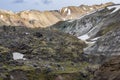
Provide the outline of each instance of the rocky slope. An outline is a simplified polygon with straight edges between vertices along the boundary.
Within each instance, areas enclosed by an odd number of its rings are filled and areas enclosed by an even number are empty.
[[[119,40],[120,34],[119,36],[120,25],[119,27],[120,23],[119,25],[120,19],[119,20],[120,12],[120,7],[118,7],[118,10],[116,12],[112,13],[112,14],[111,16],[106,19],[108,20],[103,21],[106,23],[102,26],[104,27],[99,31],[98,30],[97,36],[101,36],[97,41],[96,43],[89,47],[84,49],[84,53],[87,54],[91,55],[95,55],[97,56],[96,59],[99,59],[98,63],[99,61],[103,62],[107,59],[108,59],[113,56],[120,55],[119,53],[120,49],[120,46],[117,44],[119,44]],[[93,61],[94,63],[94,60]]]
[[[120,75],[119,77],[120,73],[120,56],[118,56],[113,58],[112,58],[108,61],[103,64],[97,71],[95,74],[95,75],[94,79],[91,80],[120,80]]]
[[[120,48],[119,44],[120,32],[120,5],[115,3],[114,5],[105,7],[106,5],[100,5],[104,8],[100,9],[97,9],[101,7],[96,5],[90,7],[90,6],[70,7],[64,8],[59,11],[48,11],[42,12],[34,10],[28,11],[24,11],[14,14],[16,13],[5,11],[1,11],[0,22],[1,27],[0,28],[0,80],[92,80],[90,79],[97,80],[119,80],[119,73],[120,75],[119,66],[119,56]],[[54,20],[59,22],[53,25],[48,28],[40,29],[42,28],[27,28],[23,26],[34,27],[43,26],[54,24]],[[92,8],[96,10],[91,12]],[[76,20],[67,20],[74,18]],[[82,12],[82,9],[87,10]],[[82,14],[76,14],[80,12]],[[16,26],[10,26],[11,24]],[[10,25],[6,27],[5,25]],[[77,19],[75,18],[80,17]],[[88,15],[83,15],[86,14]],[[18,26],[20,27],[15,27]]]
[[[101,35],[105,33],[106,32],[102,33],[103,28],[105,28],[109,25],[113,24],[117,22],[119,22],[119,17],[118,19],[119,15],[119,9],[118,9],[120,5],[116,5],[118,4],[111,6],[101,9],[97,9],[99,10],[94,11],[83,16],[78,19],[75,20],[61,21],[52,26],[53,27],[62,31],[66,33],[68,33],[78,37],[85,35],[85,34],[89,36],[89,37],[93,37],[98,36],[98,33],[101,32]]]
[[[84,16],[79,19],[75,20],[62,21],[55,24],[56,25],[51,26],[51,28],[54,28],[59,30],[63,32],[71,34],[79,38],[80,39],[85,41],[88,45],[88,47],[84,48],[84,54],[86,58],[86,59],[89,58],[88,61],[90,61],[90,63],[101,63],[103,62],[111,56],[114,55],[119,55],[119,45],[116,43],[119,43],[119,27],[120,17],[119,19],[120,13],[120,5],[118,4],[114,4],[116,5],[109,6],[105,8],[101,9],[98,10]]]
[[[105,8],[98,10],[80,18],[81,19],[73,20],[63,21],[59,22],[51,27],[62,31],[63,32],[71,34],[78,37],[78,38],[84,40],[87,44],[88,42],[88,47],[84,48],[84,53],[82,57],[86,60],[84,61],[90,62],[88,63],[99,64],[100,66],[100,67],[94,74],[94,78],[91,80],[119,80],[120,78],[119,76],[120,72],[119,67],[120,59],[119,61],[120,52],[120,48],[119,43],[120,37],[119,33],[120,35],[120,5],[118,4],[110,6],[109,6]],[[90,80],[92,79],[87,79]],[[101,65],[102,63],[102,67]]]
[[[87,44],[88,42],[88,47],[84,48],[83,58],[84,56],[86,60],[84,60],[94,64],[99,64],[100,66],[96,72],[94,74],[94,78],[89,80],[119,80],[120,78],[119,76],[120,72],[120,48],[119,44],[120,32],[120,6],[118,3],[117,5],[109,6],[105,8],[98,10],[92,13],[82,17],[80,19],[76,20],[74,20],[62,21],[52,26],[53,27],[63,32],[71,34],[78,37],[78,38],[84,40]],[[102,63],[102,67],[101,65]]]
[[[81,19],[71,20],[65,21],[61,21],[52,26],[52,27],[56,27],[55,28],[60,30],[66,33],[68,33],[78,37],[83,35],[87,33],[91,30],[103,20],[107,15],[107,13],[108,15],[110,11],[107,9],[108,10],[104,9],[103,9],[101,10],[99,12],[99,10],[86,15],[82,17],[79,18]]]
[[[91,74],[86,70],[89,63],[82,61],[82,59],[81,57],[83,52],[83,48],[86,46],[85,42],[84,42],[80,40],[75,37],[68,34],[62,33],[56,30],[48,29],[38,29],[40,28],[33,29],[24,27],[6,26],[1,26],[0,29],[0,80],[45,80],[57,80],[63,78],[66,80],[82,79],[85,80],[84,75],[89,78]]]
[[[98,5],[94,5],[90,6],[86,5],[82,5],[78,6],[79,7],[73,6],[65,7],[60,10],[60,14],[63,16],[64,20],[73,19],[77,19],[82,16],[87,14],[88,13],[92,12],[90,11],[95,11],[95,10],[103,8],[110,5],[113,5],[113,3],[111,2],[107,3]]]
[[[14,52],[21,52],[19,53],[27,54],[31,56],[35,54],[39,56],[39,58],[47,60],[49,56],[49,58],[55,58],[51,60],[58,60],[60,59],[63,61],[68,59],[69,60],[73,59],[74,60],[73,56],[76,55],[75,58],[78,57],[79,59],[80,55],[81,54],[78,54],[83,52],[83,47],[85,47],[85,43],[82,41],[71,35],[62,33],[56,30],[42,29],[33,29],[33,30],[28,28],[22,27],[12,27],[2,26],[4,27],[0,27],[0,40],[1,38],[0,42],[1,48],[5,48],[9,50],[13,53]],[[4,51],[0,51],[3,52],[4,55]],[[62,49],[62,53],[61,51]],[[45,56],[46,55],[48,56]]]
[[[65,7],[60,10],[48,11],[40,12],[42,11],[33,10],[23,11],[16,13],[14,13],[10,11],[0,10],[0,21],[1,19],[2,23],[0,23],[2,26],[4,22],[5,24],[3,25],[19,26],[25,26],[34,28],[37,27],[41,27],[43,28],[54,24],[59,21],[62,21],[70,19],[74,19],[78,18],[83,15],[85,15],[85,14],[98,9],[103,8],[109,5],[111,5],[114,3],[108,3],[104,4],[98,5],[89,6],[85,5],[77,6],[79,7],[73,6]]]

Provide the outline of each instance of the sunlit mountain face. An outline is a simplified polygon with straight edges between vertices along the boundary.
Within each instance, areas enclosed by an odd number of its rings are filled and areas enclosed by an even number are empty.
[[[83,5],[87,5],[91,6],[89,5],[99,4],[103,4],[108,2],[112,2],[118,4],[116,3],[120,3],[120,1],[118,0],[94,0],[90,1],[84,0],[85,1],[77,0],[66,0],[62,1],[58,0],[31,0],[33,1],[25,0],[11,0],[7,1],[3,0],[0,0],[0,8],[6,10],[10,10],[16,12],[17,12],[25,10],[31,10],[31,9],[43,11],[48,10],[58,10],[64,7],[71,6],[78,6]],[[5,6],[6,5],[8,6]]]
[[[1,0],[0,3],[0,43],[0,80],[120,80],[119,73],[120,75],[120,68],[119,70],[120,64],[120,45],[119,47],[120,39],[120,6],[119,1],[114,0],[110,2],[106,1],[98,1],[92,0],[94,1],[69,0],[60,1],[58,0],[36,0],[32,1],[26,0],[13,0],[5,1]]]
[[[64,7],[59,10],[42,11],[34,10],[29,10],[21,11],[16,13],[11,11],[4,10],[0,10],[1,15],[0,16],[1,16],[1,20],[5,23],[7,23],[4,25],[20,26],[24,26],[33,28],[37,27],[41,27],[44,28],[52,25],[60,21],[64,21],[69,20],[78,19],[83,16],[90,13],[95,11],[99,9],[101,9],[109,5],[111,5],[114,3],[104,3],[106,4],[94,5],[90,6],[86,5],[76,6],[72,6]]]

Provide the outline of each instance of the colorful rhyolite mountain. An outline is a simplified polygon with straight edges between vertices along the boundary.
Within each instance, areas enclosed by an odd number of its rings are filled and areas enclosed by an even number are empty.
[[[0,24],[3,25],[18,26],[25,26],[33,28],[37,27],[41,27],[44,28],[51,25],[55,24],[56,22],[63,21],[71,19],[76,19],[82,16],[98,9],[100,9],[113,4],[114,3],[109,2],[109,3],[97,5],[87,6],[89,5],[73,6],[65,7],[60,10],[48,11],[40,12],[42,11],[34,10],[22,11],[17,13],[11,12],[13,11],[0,10],[0,22],[1,22]]]

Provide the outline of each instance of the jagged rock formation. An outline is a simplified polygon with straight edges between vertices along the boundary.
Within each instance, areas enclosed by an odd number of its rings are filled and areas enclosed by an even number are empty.
[[[83,5],[78,7],[72,6],[63,8],[60,10],[50,11],[46,11],[42,12],[35,10],[25,11],[17,12],[19,13],[14,13],[10,11],[0,10],[0,20],[4,23],[0,23],[2,25],[20,26],[25,26],[34,28],[37,27],[41,27],[43,28],[54,24],[59,21],[62,21],[70,19],[74,19],[78,18],[83,15],[85,15],[85,14],[98,9],[103,8],[109,5],[111,5],[114,3],[105,3],[107,4],[95,5],[91,6]]]

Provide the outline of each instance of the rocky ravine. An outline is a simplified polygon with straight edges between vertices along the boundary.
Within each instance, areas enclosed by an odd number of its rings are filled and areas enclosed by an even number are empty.
[[[77,6],[79,7],[73,6],[65,7],[60,10],[48,11],[40,12],[42,11],[33,10],[23,11],[16,13],[9,11],[4,10],[0,10],[0,17],[1,23],[0,23],[2,26],[4,22],[6,24],[4,25],[19,26],[23,26],[35,28],[36,27],[40,27],[44,28],[48,26],[52,25],[59,21],[62,21],[70,19],[75,19],[80,17],[81,16],[86,14],[90,12],[98,9],[103,8],[109,5],[111,5],[114,3],[108,3],[104,4],[98,5],[89,6],[85,5]]]

